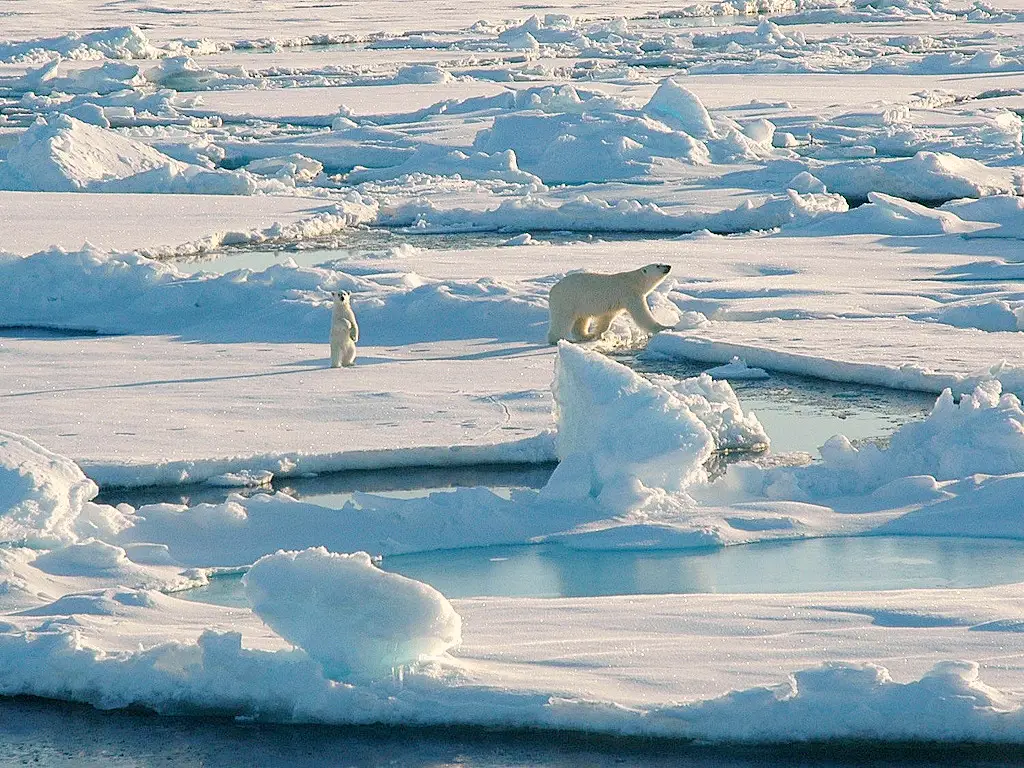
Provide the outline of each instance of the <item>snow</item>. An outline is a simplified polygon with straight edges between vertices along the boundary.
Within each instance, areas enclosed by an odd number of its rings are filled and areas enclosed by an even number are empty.
[[[0,45],[0,411],[0,692],[288,723],[455,724],[749,742],[844,739],[1021,743],[1024,665],[1013,641],[1024,622],[1018,584],[981,589],[773,595],[684,595],[535,600],[484,597],[450,602],[430,587],[377,569],[373,557],[495,544],[590,549],[672,549],[740,546],[775,540],[888,534],[1024,539],[1019,501],[1024,474],[1024,294],[1022,290],[1022,3],[743,3],[614,5],[604,0],[543,5],[362,2],[311,10],[299,4],[27,2],[6,17]],[[758,378],[786,387],[785,374],[934,393],[935,408],[875,445],[835,435],[812,461],[764,453],[773,438],[743,400]],[[276,480],[336,470],[559,462],[543,489],[458,488],[407,498],[356,492],[339,510],[273,493],[231,494],[220,504],[96,504],[99,487],[197,484],[254,491]],[[654,261],[673,266],[649,302],[673,328],[649,340],[624,316],[596,344],[546,346],[547,289],[571,270],[619,271]],[[358,364],[341,372],[327,367],[331,290],[350,290],[361,333]],[[252,608],[207,606],[174,597],[225,569],[245,570]],[[696,363],[714,368],[690,379],[663,373]],[[744,452],[717,478],[724,452]]]
[[[6,161],[0,167],[0,187],[13,190],[65,192],[72,191],[93,191],[222,194],[254,194],[259,185],[245,173],[210,170],[175,160],[148,146],[125,138],[104,128],[93,126],[65,115],[59,115],[49,120],[41,117],[7,153]]]
[[[461,619],[446,598],[428,585],[378,569],[364,551],[345,556],[332,553],[321,547],[297,552],[280,552],[260,558],[244,576],[246,594],[255,614],[282,637],[297,646],[323,667],[324,674],[331,678],[374,677],[432,656],[439,656],[461,641]]]
[[[749,367],[743,359],[734,356],[728,363],[708,369],[704,372],[714,379],[737,380],[737,381],[766,379],[771,377],[765,369]]]
[[[559,465],[544,492],[560,498],[595,497],[611,509],[620,509],[625,496],[634,492],[643,493],[648,486],[679,492],[703,477],[703,465],[715,447],[714,439],[707,428],[682,401],[663,388],[641,379],[626,367],[563,341],[559,345],[554,387],[556,423],[556,447]],[[660,414],[659,419],[648,419],[654,413]]]
[[[98,492],[96,484],[86,476],[74,462],[51,452],[27,438],[10,432],[1,432],[0,437],[3,481],[0,505],[4,510],[0,523],[1,534],[7,542],[24,540],[40,543],[70,542],[76,539],[74,527],[83,505],[91,500]]]

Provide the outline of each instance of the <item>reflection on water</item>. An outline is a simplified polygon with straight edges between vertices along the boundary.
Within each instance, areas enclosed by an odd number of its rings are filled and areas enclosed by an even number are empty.
[[[154,486],[124,489],[116,488],[103,489],[95,501],[105,504],[127,503],[137,508],[146,504],[165,503],[192,505],[203,503],[222,503],[231,492],[246,495],[279,491],[303,501],[339,509],[356,491],[403,498],[426,496],[430,493],[462,487],[486,486],[499,493],[508,488],[540,488],[545,484],[554,468],[554,464],[503,464],[499,465],[476,465],[460,467],[417,467],[339,472],[307,477],[283,477],[274,479],[271,488],[227,488],[203,485],[173,486]]]
[[[776,455],[802,452],[817,456],[817,449],[835,434],[844,434],[854,442],[883,441],[905,423],[925,418],[934,404],[936,396],[932,394],[837,382],[773,372],[769,379],[749,381],[729,381],[744,410],[755,413],[771,439],[771,453]],[[689,361],[650,360],[632,354],[615,356],[639,372],[661,373],[680,378],[695,376],[711,366]]]
[[[489,596],[524,597],[590,597],[616,595],[717,593],[775,593],[977,587],[1016,582],[1024,570],[1024,542],[994,539],[959,539],[932,537],[851,537],[769,542],[716,549],[664,551],[579,551],[555,544],[479,548],[385,557],[382,568],[430,584],[450,598]],[[239,575],[214,578],[209,586],[179,594],[187,599],[230,605],[246,605]]]

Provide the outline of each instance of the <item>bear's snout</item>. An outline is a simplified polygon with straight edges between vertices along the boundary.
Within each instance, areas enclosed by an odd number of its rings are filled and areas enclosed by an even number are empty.
[[[667,274],[671,271],[671,266],[666,264],[658,264],[657,267],[663,274]]]

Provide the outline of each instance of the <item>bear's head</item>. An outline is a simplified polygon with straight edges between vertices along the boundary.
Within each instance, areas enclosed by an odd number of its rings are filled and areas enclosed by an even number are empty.
[[[643,267],[640,271],[647,277],[662,277],[668,274],[671,270],[671,266],[666,264],[651,264]]]
[[[350,293],[346,291],[331,291],[330,294],[336,301],[345,304],[349,303],[350,299]]]

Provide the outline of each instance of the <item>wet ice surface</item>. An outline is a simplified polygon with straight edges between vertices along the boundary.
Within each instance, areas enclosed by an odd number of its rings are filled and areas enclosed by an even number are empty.
[[[1024,567],[1024,543],[1006,540],[921,537],[849,537],[762,543],[706,550],[654,551],[579,551],[556,545],[545,545],[479,548],[386,557],[381,567],[429,584],[451,599],[488,596],[519,597],[594,597],[616,595],[718,593],[775,593],[977,587],[1015,582]],[[215,577],[209,585],[178,594],[185,599],[235,606],[248,606],[238,574]]]
[[[115,504],[125,502],[135,506],[164,502],[190,505],[222,502],[229,493],[251,494],[278,490],[297,499],[334,508],[344,505],[355,491],[398,497],[421,496],[431,492],[460,487],[486,486],[493,489],[515,487],[540,488],[545,484],[553,469],[552,465],[518,465],[512,464],[437,468],[421,467],[399,468],[384,470],[340,472],[311,477],[284,477],[275,479],[270,489],[225,488],[205,485],[146,487],[127,489],[114,488],[103,490],[97,499],[101,503]]]

